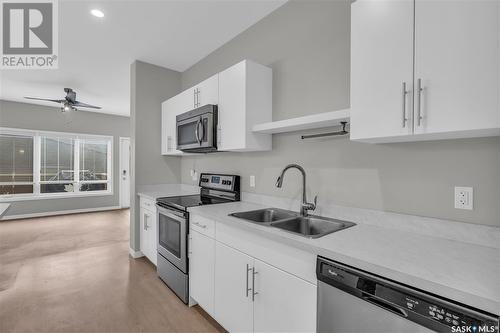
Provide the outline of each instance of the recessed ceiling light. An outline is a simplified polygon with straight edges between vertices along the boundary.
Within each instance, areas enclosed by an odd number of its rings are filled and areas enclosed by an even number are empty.
[[[104,13],[100,10],[96,9],[92,9],[91,12],[92,15],[99,18],[103,18],[104,17]]]

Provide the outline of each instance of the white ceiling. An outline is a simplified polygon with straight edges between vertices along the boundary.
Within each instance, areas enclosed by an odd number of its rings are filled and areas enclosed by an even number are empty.
[[[179,71],[185,70],[283,4],[284,0],[222,1],[209,0],[201,1],[145,1],[141,0],[127,1],[60,1],[59,2],[59,70],[0,70],[0,99],[56,106],[52,103],[27,101],[24,96],[58,99],[64,97],[63,87],[70,87],[77,91],[77,100],[102,107],[98,112],[116,114],[128,116],[130,112],[129,101],[129,76],[130,64],[136,59]],[[103,20],[92,16],[89,11],[94,8],[101,9],[105,14]]]

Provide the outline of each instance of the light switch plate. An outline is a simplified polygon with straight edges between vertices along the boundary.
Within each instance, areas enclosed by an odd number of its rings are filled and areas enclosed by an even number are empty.
[[[473,188],[471,187],[455,187],[455,208],[458,209],[473,210]]]
[[[250,179],[249,183],[250,187],[254,188],[255,186],[255,177],[254,175],[250,175]]]

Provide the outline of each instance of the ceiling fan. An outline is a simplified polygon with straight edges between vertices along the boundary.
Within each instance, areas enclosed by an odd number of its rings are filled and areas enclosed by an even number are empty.
[[[64,112],[72,111],[76,111],[80,108],[84,108],[101,109],[101,107],[96,106],[80,102],[76,100],[76,93],[73,89],[69,88],[64,88],[66,95],[64,99],[49,99],[29,97],[25,97],[26,99],[37,100],[48,101],[58,103],[61,105],[61,111]]]

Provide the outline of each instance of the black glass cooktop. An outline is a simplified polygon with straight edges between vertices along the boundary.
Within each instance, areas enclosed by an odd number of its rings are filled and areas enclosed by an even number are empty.
[[[189,207],[199,206],[202,205],[222,203],[230,202],[232,201],[228,199],[209,197],[205,196],[199,195],[190,195],[182,196],[166,197],[158,198],[157,202],[160,206],[169,207],[173,207],[184,210]]]

